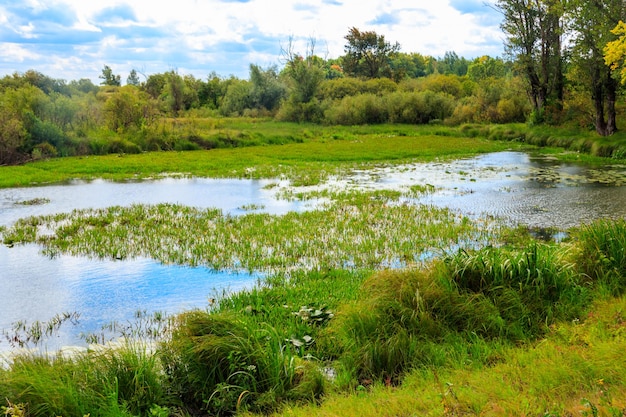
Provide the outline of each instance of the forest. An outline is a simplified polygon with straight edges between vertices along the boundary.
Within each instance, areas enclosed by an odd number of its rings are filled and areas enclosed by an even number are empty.
[[[426,56],[416,52],[403,52],[400,45],[373,31],[363,31],[353,26],[346,35],[345,54],[335,59],[326,59],[316,54],[315,39],[310,40],[304,52],[294,50],[291,39],[281,51],[281,65],[264,68],[253,63],[249,67],[249,78],[225,77],[213,73],[204,80],[175,70],[149,75],[132,70],[125,81],[106,64],[102,70],[100,86],[88,79],[70,80],[54,79],[34,69],[4,76],[0,81],[0,165],[16,164],[48,157],[169,150],[188,150],[240,146],[245,142],[226,133],[210,134],[196,126],[194,120],[238,116],[330,125],[401,124],[436,124],[456,126],[469,123],[492,124],[525,123],[532,125],[565,126],[583,131],[595,130],[601,137],[616,133],[624,108],[622,83],[626,78],[624,64],[626,27],[623,22],[626,9],[623,1],[555,1],[500,0],[494,6],[502,13],[506,52],[504,57],[483,56],[467,60],[450,50],[441,57]]]

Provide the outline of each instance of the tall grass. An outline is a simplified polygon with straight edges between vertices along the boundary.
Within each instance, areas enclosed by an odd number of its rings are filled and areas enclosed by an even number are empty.
[[[193,311],[179,316],[180,324],[164,350],[163,355],[168,384],[187,409],[207,412],[212,415],[225,415],[239,409],[249,409],[260,412],[273,410],[277,404],[289,400],[299,401],[304,400],[313,401],[323,393],[322,375],[317,367],[301,359],[284,340],[284,336],[277,333],[269,326],[251,327],[243,320],[229,314],[216,315],[198,311]]]
[[[622,242],[624,231],[621,225],[607,228],[607,224],[599,223],[588,227],[575,243],[562,245],[533,243],[520,249],[489,247],[472,251],[463,250],[434,263],[429,270],[380,271],[365,282],[359,299],[340,308],[336,318],[329,326],[321,343],[328,343],[327,348],[339,361],[344,380],[362,384],[366,381],[396,381],[412,368],[428,366],[454,366],[480,358],[481,363],[492,361],[499,344],[526,343],[544,335],[557,323],[580,319],[603,286],[611,284],[621,295],[623,287],[615,288],[615,276],[623,280],[623,273],[619,268],[625,260]],[[601,277],[594,284],[588,281],[590,246],[599,252],[593,259],[610,259],[610,263],[591,260],[594,274]],[[583,261],[577,264],[571,261],[578,245],[583,248],[574,258]],[[470,346],[483,346],[473,352]]]
[[[94,354],[76,354],[70,358],[61,356],[45,357],[26,354],[13,359],[9,370],[0,370],[0,392],[3,398],[15,404],[24,404],[28,416],[82,416],[86,415],[99,416],[128,416],[144,414],[155,404],[165,403],[165,390],[157,357],[141,348],[127,346],[116,349],[108,349]]]
[[[579,227],[574,233],[577,240],[575,259],[581,270],[591,281],[600,283],[611,294],[622,294],[626,288],[626,220],[621,219],[612,221],[606,220],[597,221],[589,225]]]

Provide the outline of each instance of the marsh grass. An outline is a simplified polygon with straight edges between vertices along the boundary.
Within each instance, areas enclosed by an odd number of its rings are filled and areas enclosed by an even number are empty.
[[[608,301],[595,302],[584,320],[573,322],[563,322],[551,327],[548,333],[540,340],[519,346],[501,346],[497,349],[498,361],[481,365],[441,367],[424,367],[411,371],[399,386],[390,386],[382,382],[375,383],[365,389],[355,389],[352,395],[328,392],[322,404],[304,406],[288,405],[275,415],[294,417],[309,416],[354,416],[369,417],[409,415],[453,416],[457,415],[504,416],[559,416],[580,415],[621,416],[626,410],[626,367],[620,355],[626,345],[622,312],[626,309],[626,297],[621,297]],[[597,414],[592,414],[595,407]]]
[[[251,409],[257,411],[270,411],[283,401],[313,401],[323,393],[323,379],[318,369],[297,356],[284,341],[284,337],[267,325],[250,326],[245,320],[231,314],[216,315],[198,311],[184,313],[179,317],[180,323],[162,354],[168,383],[187,408],[205,411],[213,415],[224,415],[239,409]]]
[[[151,206],[138,205],[92,210],[81,210],[66,214],[22,219],[2,235],[5,244],[36,242],[45,246],[44,251],[51,255],[59,252],[114,259],[121,259],[145,256],[167,263],[190,265],[204,265],[215,269],[277,272],[301,269],[307,270],[344,268],[357,269],[420,264],[424,256],[457,245],[478,245],[494,236],[494,231],[484,231],[481,226],[446,210],[414,204],[391,204],[386,194],[366,193],[318,209],[300,213],[291,212],[281,216],[250,212],[241,216],[224,215],[220,210],[212,209],[202,210],[178,205],[166,204]]]
[[[269,141],[285,144],[248,146],[229,149],[218,149],[178,152],[174,151],[59,158],[31,163],[20,166],[0,167],[0,188],[63,182],[68,180],[101,178],[115,180],[146,178],[175,174],[189,176],[227,178],[289,178],[296,184],[307,184],[316,183],[330,175],[385,162],[397,164],[407,162],[428,161],[474,155],[480,153],[510,149],[512,144],[469,137],[457,132],[443,137],[429,127],[418,127],[407,125],[393,125],[354,127],[330,127],[274,122],[270,121],[244,122],[230,119],[222,123],[226,126],[231,125],[230,130],[246,135],[254,135],[287,139]]]
[[[582,272],[591,280],[604,286],[608,294],[621,294],[626,287],[626,220],[622,219],[613,221],[601,220],[589,225],[582,226],[573,232],[577,240],[575,260],[580,266]]]

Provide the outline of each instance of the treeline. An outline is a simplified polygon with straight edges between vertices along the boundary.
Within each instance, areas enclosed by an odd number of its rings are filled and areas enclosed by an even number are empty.
[[[469,61],[450,51],[441,60],[416,54],[396,53],[384,68],[390,76],[367,77],[345,73],[340,60],[324,60],[314,55],[304,57],[294,54],[282,69],[250,65],[249,79],[211,75],[205,80],[173,71],[141,77],[133,70],[125,83],[106,65],[103,70],[99,87],[87,78],[68,82],[50,77],[33,70],[6,76],[0,80],[0,164],[11,164],[47,157],[124,152],[131,153],[153,150],[182,150],[236,145],[232,141],[208,138],[202,129],[180,129],[179,121],[209,117],[271,117],[281,121],[307,122],[344,125],[386,123],[458,123],[469,122],[502,123],[524,121],[529,110],[520,79],[513,73],[511,65],[499,58],[484,57]]]

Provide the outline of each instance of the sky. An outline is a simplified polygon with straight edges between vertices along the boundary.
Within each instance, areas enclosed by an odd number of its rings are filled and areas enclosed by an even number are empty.
[[[0,77],[32,69],[51,77],[68,81],[88,78],[98,85],[105,64],[124,82],[133,68],[143,77],[172,70],[201,79],[215,73],[222,77],[234,76],[248,79],[250,63],[266,68],[276,65],[280,68],[284,65],[284,51],[290,48],[294,52],[305,55],[310,45],[314,45],[314,53],[324,58],[336,58],[344,54],[345,37],[351,27],[355,27],[362,31],[374,31],[391,43],[399,42],[402,52],[442,57],[448,50],[469,59],[484,55],[495,57],[503,55],[503,36],[500,29],[501,15],[490,6],[493,0],[171,0],[0,0]]]

